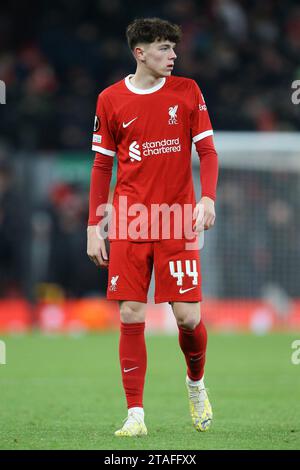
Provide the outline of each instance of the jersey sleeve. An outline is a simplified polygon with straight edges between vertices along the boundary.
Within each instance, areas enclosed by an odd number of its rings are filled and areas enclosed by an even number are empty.
[[[94,123],[94,127],[92,143],[92,150],[105,155],[109,156],[114,157],[116,153],[116,146],[114,140],[111,126],[112,120],[111,116],[109,114],[109,108],[104,97],[101,92],[98,97],[96,109],[96,113]]]
[[[99,206],[107,204],[112,173],[113,159],[109,158],[102,154],[96,152],[93,166],[91,172],[90,188],[89,203],[89,212],[88,225],[96,225],[102,220],[103,216],[98,214],[98,210]]]
[[[203,95],[195,81],[194,84],[193,110],[191,114],[191,136],[194,143],[195,143],[205,138],[205,137],[213,135],[213,131],[208,112]]]

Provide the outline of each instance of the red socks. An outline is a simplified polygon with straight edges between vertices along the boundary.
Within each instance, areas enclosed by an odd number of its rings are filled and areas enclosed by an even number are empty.
[[[145,327],[145,322],[139,323],[129,324],[121,322],[119,349],[119,354],[122,376],[122,381],[126,396],[128,409],[134,407],[143,407],[143,393],[147,362],[147,357],[144,333]]]
[[[119,346],[119,353],[123,385],[126,396],[128,409],[134,407],[143,407],[143,394],[147,362],[147,357],[144,333],[145,327],[145,323],[126,324],[121,322],[121,330]],[[203,322],[201,321],[194,330],[188,330],[179,326],[179,344],[185,356],[188,370],[187,371],[188,377],[192,380],[196,381],[201,379],[204,374],[204,370],[207,341],[207,333]]]
[[[207,343],[207,334],[205,326],[202,320],[200,322],[194,330],[190,330],[179,327],[179,343],[182,350],[185,356],[187,367],[187,374],[190,379],[195,381],[199,380],[203,377],[204,373],[205,358]]]

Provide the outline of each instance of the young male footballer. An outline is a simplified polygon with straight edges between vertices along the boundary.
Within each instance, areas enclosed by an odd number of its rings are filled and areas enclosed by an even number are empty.
[[[205,102],[198,85],[191,79],[171,75],[176,57],[175,48],[181,37],[180,26],[158,18],[134,19],[127,29],[127,40],[137,65],[135,73],[103,90],[98,97],[92,148],[96,153],[91,175],[87,254],[99,266],[108,267],[109,275],[107,298],[119,301],[121,322],[119,352],[122,380],[128,407],[128,415],[122,427],[115,432],[116,436],[142,436],[148,434],[144,419],[143,393],[147,362],[144,332],[148,289],[153,267],[155,272],[155,303],[170,302],[179,329],[179,343],[187,365],[186,381],[192,422],[197,431],[209,430],[213,414],[204,383],[204,370],[207,341],[207,332],[200,315],[201,285],[199,246],[194,241],[198,239],[200,231],[209,229],[214,225],[216,188],[218,175],[218,162],[213,140],[213,132]],[[113,220],[109,231],[110,249],[109,258],[104,238],[99,235],[99,223],[104,220],[103,211],[98,210],[107,203],[114,157],[118,161],[117,179],[113,201]],[[191,147],[193,141],[200,159],[201,199],[196,205],[191,171]],[[193,228],[185,230],[189,224]]]

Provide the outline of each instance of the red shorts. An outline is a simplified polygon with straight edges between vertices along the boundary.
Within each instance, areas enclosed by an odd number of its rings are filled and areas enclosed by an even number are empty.
[[[201,301],[201,279],[199,250],[186,250],[186,240],[182,239],[166,240],[142,242],[135,242],[124,240],[119,241],[115,240],[110,242],[109,267],[109,273],[107,293],[107,298],[111,300],[129,300],[147,303],[147,297],[153,266],[155,273],[155,303],[176,301],[191,302]]]

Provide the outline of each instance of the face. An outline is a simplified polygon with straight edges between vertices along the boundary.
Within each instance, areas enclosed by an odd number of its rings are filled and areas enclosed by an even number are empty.
[[[174,50],[176,44],[167,40],[161,41],[156,41],[150,44],[142,44],[136,47],[136,55],[139,61],[148,69],[150,73],[157,77],[166,77],[171,75],[174,66],[174,62],[177,57]]]

